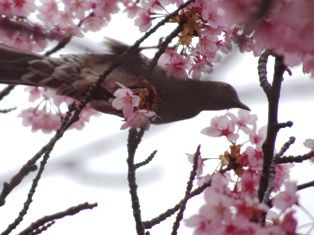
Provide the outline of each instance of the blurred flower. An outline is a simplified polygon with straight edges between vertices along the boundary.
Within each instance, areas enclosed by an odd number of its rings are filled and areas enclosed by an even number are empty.
[[[133,112],[127,117],[126,121],[121,127],[121,129],[125,129],[129,127],[132,128],[143,128],[146,130],[148,130],[150,125],[150,120],[155,116],[155,112],[146,110],[138,110],[134,112]]]
[[[218,137],[225,136],[230,142],[234,142],[238,139],[239,135],[235,133],[234,134],[235,128],[235,124],[232,120],[227,117],[229,116],[223,115],[225,116],[214,117],[211,121],[210,126],[205,128],[201,131],[202,134],[213,137]]]
[[[285,191],[281,192],[273,198],[273,205],[282,210],[285,210],[298,203],[298,199],[296,182],[287,181],[285,184]]]
[[[119,83],[117,84],[122,88],[117,89],[114,93],[115,98],[112,101],[112,105],[115,109],[120,110],[122,110],[125,119],[128,119],[130,115],[134,112],[134,108],[139,106],[140,102],[140,97],[136,95],[133,94],[133,91],[123,85]]]

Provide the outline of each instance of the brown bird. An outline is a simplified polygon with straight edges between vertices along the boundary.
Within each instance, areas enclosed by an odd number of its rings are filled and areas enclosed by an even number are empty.
[[[249,110],[249,107],[241,102],[234,88],[230,85],[226,83],[213,81],[179,80],[167,75],[166,71],[157,66],[152,72],[149,68],[149,59],[143,55],[138,51],[127,55],[121,63],[121,66],[115,69],[105,80],[95,94],[89,104],[94,109],[105,113],[123,116],[122,112],[112,107],[111,102],[114,97],[114,92],[119,88],[117,82],[131,89],[136,94],[140,96],[141,100],[140,107],[156,111],[157,117],[152,123],[167,123],[194,117],[204,110],[220,110],[232,108],[239,108]],[[59,58],[54,58],[26,52],[0,43],[0,83],[11,84],[18,84],[43,87],[55,90],[57,94],[74,98],[78,100],[82,99],[86,93],[88,89],[111,64],[120,58],[120,54],[126,50],[128,46],[113,40],[109,40],[108,43],[111,53],[105,54],[78,54],[64,55]]]

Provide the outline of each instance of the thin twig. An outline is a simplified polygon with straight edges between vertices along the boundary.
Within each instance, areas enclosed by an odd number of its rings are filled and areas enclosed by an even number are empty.
[[[146,165],[151,161],[152,161],[155,156],[157,152],[157,150],[154,151],[143,161],[135,164],[135,168],[137,169],[145,165]]]
[[[151,228],[155,225],[158,224],[174,214],[177,211],[181,208],[181,204],[183,203],[183,198],[180,202],[173,207],[160,214],[160,215],[148,221],[144,221],[143,223],[146,229],[150,229]],[[208,181],[201,186],[192,191],[189,196],[189,199],[194,197],[200,194],[207,188],[211,185],[211,180]]]
[[[308,182],[297,186],[297,190],[302,190],[310,187],[314,187],[314,180],[309,182]]]
[[[276,159],[276,163],[280,164],[285,163],[298,163],[302,162],[306,160],[308,160],[314,157],[314,151],[312,151],[308,153],[303,155],[293,156],[285,156],[278,159]]]
[[[83,210],[90,209],[92,209],[97,206],[97,203],[95,203],[91,204],[86,202],[69,208],[65,210],[51,215],[45,216],[32,223],[31,225],[18,234],[19,235],[26,235],[33,234],[33,231],[37,231],[42,227],[47,225],[47,223],[49,227],[56,222],[55,221],[55,220],[65,218],[63,217],[75,215]]]
[[[172,231],[171,235],[175,235],[177,234],[180,223],[183,217],[184,212],[186,208],[186,205],[190,197],[191,191],[193,186],[193,182],[195,178],[197,171],[198,162],[200,155],[200,145],[199,145],[194,155],[192,171],[190,172],[190,176],[188,181],[184,197],[181,204],[180,208],[176,217],[176,219],[173,225]]]
[[[11,92],[15,87],[15,85],[9,85],[5,87],[0,93],[0,100],[1,100]]]
[[[4,182],[3,184],[3,188],[0,195],[0,207],[4,205],[5,204],[5,200],[6,198],[9,194],[16,186],[20,184],[20,183],[29,173],[34,171],[37,170],[37,166],[33,164],[25,164],[18,173],[13,176],[10,180],[9,182]]]
[[[13,111],[16,110],[16,107],[12,107],[14,108],[0,109],[0,113],[1,113],[5,114]]]
[[[284,155],[284,154],[295,141],[295,137],[290,137],[288,141],[282,146],[280,150],[275,156],[275,158],[279,158]]]

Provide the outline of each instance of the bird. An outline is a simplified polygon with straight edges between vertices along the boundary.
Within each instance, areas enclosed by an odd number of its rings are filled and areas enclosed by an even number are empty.
[[[24,51],[4,44],[0,44],[0,83],[41,87],[54,90],[56,94],[80,100],[85,96],[89,88],[110,65],[120,60],[120,66],[115,69],[106,77],[104,81],[93,95],[89,103],[90,107],[98,111],[123,117],[122,111],[115,109],[112,105],[115,91],[119,88],[118,84],[122,84],[141,97],[140,107],[152,110],[156,113],[156,117],[150,122],[154,124],[170,123],[191,118],[206,110],[223,110],[233,108],[238,108],[246,110],[251,110],[248,106],[241,102],[235,89],[228,83],[217,81],[205,81],[189,79],[182,80],[169,75],[164,69],[157,65],[154,69],[150,69],[150,64],[151,60],[142,53],[140,49],[134,50],[130,53],[126,53],[124,57],[120,57],[130,46],[115,40],[111,39],[106,41],[109,52],[96,54],[91,53],[79,54],[68,54],[57,57],[51,57]]]

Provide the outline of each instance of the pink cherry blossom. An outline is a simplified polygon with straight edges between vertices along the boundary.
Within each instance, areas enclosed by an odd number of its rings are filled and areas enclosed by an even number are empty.
[[[273,198],[273,205],[282,210],[285,210],[298,203],[298,199],[296,182],[287,181],[285,184],[285,191],[281,192]]]
[[[256,125],[257,117],[257,115],[253,114],[252,114],[248,111],[240,109],[238,112],[238,116],[237,116],[232,113],[228,112],[227,114],[242,131],[247,134],[251,132],[251,128],[248,126],[251,126]]]
[[[248,146],[245,151],[245,155],[246,153],[248,157],[248,164],[251,170],[260,171],[261,171],[263,162],[263,152],[260,150],[256,149],[251,146]]]
[[[249,131],[249,136],[250,142],[256,146],[256,149],[261,150],[262,145],[264,142],[266,138],[266,134],[267,128],[268,127],[264,126],[258,129],[258,131],[256,131],[256,125],[254,125],[252,130]]]
[[[247,170],[243,172],[241,176],[240,185],[241,189],[239,190],[242,192],[242,196],[247,195],[254,198],[257,194],[257,189],[259,182],[259,178],[260,174],[259,174],[255,171],[249,170]]]
[[[136,26],[138,26],[141,32],[145,32],[146,31],[150,28],[152,24],[152,20],[150,12],[150,10],[148,10],[144,8],[144,9],[140,11],[140,12],[134,21]]]
[[[36,87],[28,87],[24,89],[26,90],[24,91],[28,91],[29,93],[29,101],[32,102],[33,102],[38,99],[41,98],[42,94],[42,88]]]
[[[211,177],[211,188],[217,192],[222,194],[229,195],[231,192],[229,188],[229,184],[231,180],[232,180],[229,172],[222,174],[218,172],[216,173],[214,173]],[[205,194],[205,198],[210,195]],[[210,197],[207,199],[210,200]]]
[[[19,116],[23,119],[23,125],[26,126],[31,126],[33,132],[40,130],[41,130],[45,133],[49,133],[59,128],[61,123],[61,119],[59,115],[55,114],[48,113],[43,110],[31,108],[23,110]]]
[[[213,232],[215,231],[212,227],[209,219],[207,216],[207,214],[196,214],[198,215],[194,215],[184,221],[186,226],[195,228],[194,235],[207,235],[211,233],[209,232]]]
[[[218,192],[210,187],[205,192],[205,197],[206,203],[200,210],[201,215],[206,213],[207,218],[214,224],[220,224],[223,220],[228,221],[232,218],[232,214],[230,209],[233,204],[233,202],[232,198]]]
[[[171,49],[167,49],[165,53],[163,53],[159,60],[159,65],[167,71],[168,75],[176,77],[176,78],[185,79],[187,78],[186,65],[187,67],[187,59],[183,56],[177,53],[176,50]]]
[[[85,107],[81,112],[79,116],[79,120],[72,124],[71,128],[73,128],[79,130],[83,129],[85,126],[88,121],[89,123],[90,118],[94,116],[95,117],[100,116],[100,113],[91,108],[87,107]]]
[[[129,116],[133,114],[134,108],[139,106],[140,102],[140,97],[136,95],[133,94],[133,91],[121,84],[117,84],[122,88],[118,88],[114,93],[115,98],[112,101],[112,105],[115,109],[120,110],[122,110],[123,114],[126,119],[128,119]]]
[[[233,121],[230,119],[229,119],[227,115],[222,116],[216,117],[215,117],[212,119],[209,127],[205,128],[201,131],[202,134],[213,137],[218,137],[225,136],[230,142],[234,142],[238,139],[239,135],[235,133],[234,134],[235,129],[235,125]]]
[[[293,165],[292,163],[286,163],[284,164],[277,164],[275,169],[276,171],[276,172],[273,184],[273,191],[276,192],[280,190],[282,185],[283,185],[285,181],[289,179],[290,175],[290,170]]]
[[[298,224],[296,218],[294,216],[295,212],[293,211],[289,211],[284,217],[281,224],[281,228],[287,233],[285,234],[292,235],[296,235],[297,225]]]
[[[132,128],[143,128],[146,130],[148,130],[150,125],[150,120],[155,117],[155,112],[141,109],[143,110],[136,110],[136,111],[131,113],[127,118],[125,123],[121,126],[121,129],[125,129],[129,127]]]

